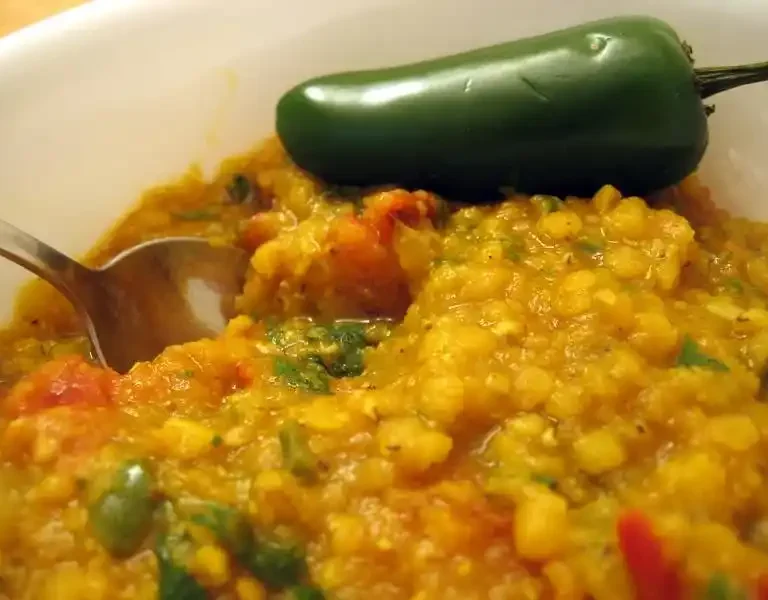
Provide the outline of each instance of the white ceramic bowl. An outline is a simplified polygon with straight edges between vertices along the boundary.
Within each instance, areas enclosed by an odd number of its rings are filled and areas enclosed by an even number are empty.
[[[281,92],[306,77],[328,71],[384,65],[434,56],[533,34],[597,18],[630,13],[652,14],[669,21],[694,48],[700,66],[768,60],[768,0],[281,0],[98,0],[0,40],[0,216],[66,251],[80,254],[148,187],[180,175],[195,161],[209,173],[225,157],[247,150],[272,130],[274,105]],[[768,84],[732,91],[717,99],[709,152],[701,169],[705,180],[713,186],[722,205],[751,218],[768,219]],[[0,310],[7,314],[13,291],[26,275],[16,267],[0,263]]]

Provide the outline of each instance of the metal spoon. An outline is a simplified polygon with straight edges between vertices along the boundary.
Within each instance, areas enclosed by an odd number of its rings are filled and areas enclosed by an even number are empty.
[[[237,248],[212,246],[206,239],[185,237],[165,238],[144,243],[122,253],[101,268],[91,269],[4,221],[0,221],[0,254],[34,273],[54,286],[71,301],[84,323],[95,356],[102,364],[122,373],[127,372],[136,362],[153,359],[168,346],[213,336],[222,331],[228,319],[234,315],[234,298],[241,292],[247,265],[247,255]]]

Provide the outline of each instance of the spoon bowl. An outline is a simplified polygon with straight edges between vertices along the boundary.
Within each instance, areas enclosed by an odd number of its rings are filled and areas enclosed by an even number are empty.
[[[169,346],[214,336],[221,332],[234,313],[234,299],[241,292],[248,263],[246,252],[234,247],[213,245],[203,238],[175,237],[157,239],[130,248],[99,268],[91,269],[11,225],[0,220],[0,254],[48,281],[73,303],[84,324],[95,356],[102,364],[122,373],[127,372],[136,362],[150,360]]]

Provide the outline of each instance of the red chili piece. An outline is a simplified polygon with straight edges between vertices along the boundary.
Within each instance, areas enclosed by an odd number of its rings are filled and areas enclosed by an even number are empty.
[[[662,540],[656,535],[647,516],[636,510],[630,510],[621,515],[617,523],[617,531],[619,546],[635,589],[637,600],[680,600],[682,596],[681,584],[678,570],[675,565],[665,557]]]
[[[756,600],[768,600],[768,573],[764,573],[758,578],[756,592]]]

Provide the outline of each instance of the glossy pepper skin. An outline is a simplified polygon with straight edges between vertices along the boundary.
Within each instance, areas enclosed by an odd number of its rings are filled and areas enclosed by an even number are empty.
[[[671,26],[650,17],[623,17],[594,22],[556,32],[425,62],[380,70],[345,73],[316,78],[293,88],[281,98],[277,110],[277,133],[294,163],[330,183],[366,185],[395,184],[439,190],[495,190],[506,185],[521,192],[560,195],[590,195],[609,182],[626,194],[645,194],[677,182],[696,169],[708,143],[707,117],[689,54]]]
[[[89,523],[95,537],[114,557],[128,557],[138,549],[149,532],[155,507],[154,490],[154,479],[147,463],[140,461],[127,461],[117,470],[111,487],[102,493],[88,509]]]

